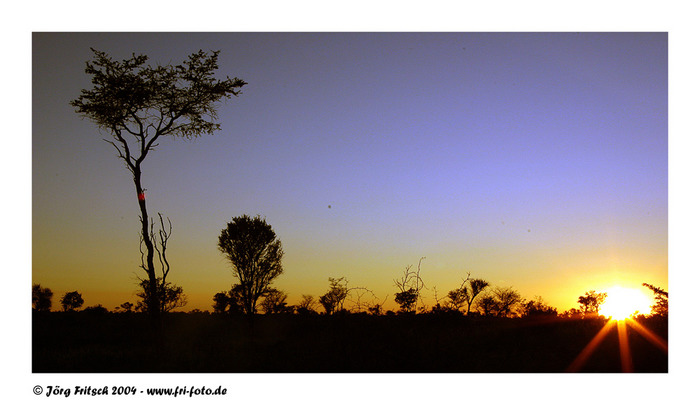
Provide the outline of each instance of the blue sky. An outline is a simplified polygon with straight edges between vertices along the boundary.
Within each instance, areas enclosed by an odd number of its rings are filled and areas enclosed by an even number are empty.
[[[120,303],[133,295],[137,240],[136,208],[128,175],[89,123],[76,124],[74,113],[66,104],[89,82],[82,72],[91,46],[101,46],[124,57],[133,51],[147,53],[159,61],[181,61],[186,53],[201,47],[200,39],[171,41],[132,36],[130,40],[107,35],[47,43],[42,49],[51,57],[37,58],[31,32],[72,31],[342,31],[644,31],[669,32],[669,123],[669,285],[673,295],[671,326],[671,374],[654,390],[620,389],[619,379],[593,377],[597,392],[607,398],[652,401],[666,401],[668,392],[685,392],[689,387],[683,371],[695,370],[697,350],[689,317],[694,319],[697,258],[698,196],[694,186],[698,170],[694,116],[697,109],[698,78],[694,50],[698,42],[695,15],[690,8],[671,4],[594,1],[583,5],[550,1],[473,3],[433,2],[428,8],[424,3],[364,2],[329,4],[314,1],[237,3],[233,12],[229,4],[222,8],[217,2],[199,2],[200,8],[164,6],[158,2],[127,2],[115,9],[76,1],[11,5],[4,26],[4,50],[21,61],[3,64],[12,96],[2,101],[15,119],[8,129],[27,136],[9,137],[10,159],[1,160],[8,189],[20,191],[20,197],[9,201],[9,244],[5,244],[11,265],[25,271],[13,272],[9,302],[28,300],[28,280],[48,283],[57,295],[77,288],[84,292],[87,304],[104,303],[111,287],[119,287],[109,301]],[[234,211],[261,207],[253,201],[246,207],[236,200],[214,212],[191,200],[179,213],[162,199],[150,209],[167,212],[176,223],[176,232],[194,234],[185,241],[178,269],[182,275],[190,263],[208,263],[194,267],[199,270],[211,266],[209,277],[221,273],[221,278],[198,285],[191,278],[174,280],[184,285],[188,294],[198,287],[205,302],[213,285],[229,285],[232,280],[225,262],[215,258],[215,236]],[[266,393],[279,401],[298,393],[314,403],[335,394],[337,385],[363,385],[374,399],[395,402],[400,399],[446,401],[461,395],[464,375],[421,376],[423,390],[406,392],[386,389],[394,376],[297,376],[289,375],[277,380],[268,376],[280,389]],[[231,104],[230,117],[222,121],[223,132],[193,143],[167,142],[152,158],[151,166],[174,171],[165,158],[189,158],[177,173],[210,204],[220,198],[206,186],[221,176],[199,177],[192,168],[209,164],[211,173],[220,167],[209,161],[212,143],[235,125],[242,125],[246,120],[234,114],[254,93],[249,91]],[[511,390],[497,391],[500,399],[519,399],[536,396],[541,403],[558,403],[579,385],[579,379],[558,381],[555,388],[542,391],[539,376],[520,376],[506,380]],[[525,291],[523,278],[512,285],[527,295],[538,293],[557,306],[573,305],[563,298],[555,303],[550,292],[564,290],[578,291],[585,286],[605,284],[605,274],[573,273],[539,270],[551,291],[532,288]],[[495,255],[496,246],[485,243],[454,263],[469,263],[476,274],[492,280],[503,274],[497,270],[508,258],[514,263],[523,263],[518,253],[532,248],[522,242],[507,255]],[[41,219],[47,225],[41,229],[55,239],[40,244],[56,270],[40,269],[41,258],[32,257],[32,228],[25,224]],[[30,336],[10,333],[12,352],[15,369],[29,373]],[[248,70],[242,71],[243,55],[239,52],[236,63],[225,69],[259,87],[249,78],[264,68],[276,68],[265,55],[252,58]],[[257,400],[260,389],[238,390],[241,386],[258,388],[259,375],[237,375],[233,384],[223,383],[241,399]],[[595,264],[616,261],[613,248],[600,247],[569,256],[572,262]],[[469,375],[470,382],[486,389],[473,393],[476,399],[490,399],[504,381],[488,375]],[[80,383],[132,385],[133,376],[83,376]],[[384,260],[395,278],[413,253],[398,252],[394,261]],[[292,245],[303,247],[305,243],[292,243],[286,238],[285,280],[292,277]],[[148,185],[152,199],[167,191],[151,171]],[[553,258],[553,249],[541,253],[530,269],[543,269]],[[84,291],[87,279],[109,284],[103,292]],[[427,257],[423,264],[434,276],[436,255],[418,246]],[[32,329],[26,312],[11,319],[25,331]],[[42,81],[32,75],[32,59],[48,64],[41,72]],[[88,213],[78,221],[86,228],[79,232],[72,230],[74,211]],[[489,266],[474,268],[474,257],[490,257]],[[322,255],[322,250],[308,247],[297,256]],[[620,239],[612,225],[602,239]],[[57,159],[56,163],[39,165],[36,157]],[[259,103],[261,111],[276,99],[267,97]],[[452,277],[440,287],[443,291],[459,281]],[[552,268],[573,270],[562,261]],[[307,285],[321,276],[312,274],[304,281]],[[182,382],[188,385],[197,379],[189,374]],[[149,384],[161,384],[157,375],[147,380]],[[81,249],[81,260],[67,258],[76,256],[77,244]],[[426,84],[413,88],[425,96]],[[37,138],[41,127],[47,140],[40,142]],[[149,17],[134,19],[134,9]],[[589,400],[585,397],[568,398],[575,403]],[[299,279],[308,272],[294,271],[293,277]],[[210,376],[202,376],[202,385],[211,384]],[[186,223],[186,213],[200,215]],[[308,293],[325,290],[325,282],[320,282],[316,290]],[[40,126],[37,111],[41,111],[45,123]],[[291,84],[286,84],[287,94],[294,94]],[[642,236],[648,231],[639,227],[636,233]],[[33,375],[29,380],[31,387],[38,382]],[[404,376],[396,376],[396,384],[402,384]],[[107,221],[116,214],[121,221]],[[37,82],[47,89],[38,92]],[[417,198],[413,191],[403,196]],[[255,48],[247,45],[248,56]],[[356,400],[351,394],[344,402]],[[6,313],[16,314],[6,305]]]
[[[179,63],[196,50],[221,49],[219,74],[239,77],[249,83],[240,96],[219,106],[220,132],[193,141],[165,139],[147,161],[144,177],[150,212],[163,212],[173,220],[171,280],[183,286],[193,308],[209,309],[212,295],[234,283],[227,263],[216,248],[216,237],[231,217],[244,214],[265,216],[279,235],[285,250],[285,273],[274,283],[295,301],[303,294],[322,295],[329,277],[347,276],[351,285],[370,287],[391,308],[394,281],[408,264],[416,266],[421,257],[427,304],[434,303],[432,288],[444,295],[470,273],[497,286],[512,286],[528,299],[538,295],[562,311],[575,306],[578,295],[616,283],[634,286],[647,282],[666,288],[668,283],[668,49],[666,33],[350,33],[68,34],[36,33],[33,37],[33,281],[60,291],[82,290],[87,303],[112,306],[134,299],[139,262],[137,208],[130,176],[93,124],[80,118],[67,103],[91,83],[83,70],[92,46],[120,59],[144,52],[152,63]]]

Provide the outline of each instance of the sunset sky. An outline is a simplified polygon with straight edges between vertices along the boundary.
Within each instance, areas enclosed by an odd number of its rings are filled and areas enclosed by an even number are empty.
[[[293,305],[305,294],[320,296],[328,289],[328,277],[347,277],[350,286],[371,288],[387,310],[393,308],[394,282],[408,265],[421,265],[424,304],[434,305],[434,287],[440,298],[459,285],[467,273],[501,287],[513,287],[527,300],[539,296],[562,312],[575,306],[578,295],[615,286],[640,287],[643,281],[668,290],[668,34],[664,33],[130,33],[33,33],[32,46],[32,281],[54,290],[54,311],[63,293],[78,290],[88,305],[102,304],[110,310],[126,301],[135,302],[140,269],[138,208],[131,176],[95,124],[75,113],[69,102],[92,84],[84,69],[94,47],[119,60],[145,53],[153,64],[178,64],[198,50],[220,50],[218,77],[237,77],[247,82],[240,96],[219,105],[220,132],[194,140],[164,139],[145,161],[143,180],[151,215],[161,212],[173,221],[169,280],[183,287],[190,303],[182,310],[211,310],[213,295],[235,283],[230,266],[217,248],[217,236],[234,215],[262,215],[274,229],[284,246],[283,273],[272,285],[287,292]]]

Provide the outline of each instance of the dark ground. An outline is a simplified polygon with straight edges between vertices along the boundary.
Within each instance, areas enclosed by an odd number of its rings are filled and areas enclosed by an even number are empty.
[[[462,316],[410,315],[374,316],[362,314],[345,314],[330,316],[262,315],[256,317],[252,328],[246,318],[204,313],[174,313],[166,315],[160,335],[151,326],[145,314],[112,313],[102,314],[53,312],[33,314],[33,372],[165,373],[170,372],[196,373],[277,372],[443,372],[476,373],[563,372],[604,325],[605,319],[563,320],[559,318],[519,319],[470,318]],[[668,372],[668,354],[650,343],[634,329],[628,327],[630,349],[635,372]],[[621,372],[617,329],[613,328],[580,372]],[[638,322],[667,341],[667,319],[649,318]]]

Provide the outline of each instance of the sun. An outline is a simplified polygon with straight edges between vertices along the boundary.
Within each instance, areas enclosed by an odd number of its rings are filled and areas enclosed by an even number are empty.
[[[607,298],[601,306],[599,310],[599,314],[609,317],[615,320],[624,320],[636,314],[650,314],[652,303],[650,298],[640,289],[628,288],[616,286],[607,290]]]

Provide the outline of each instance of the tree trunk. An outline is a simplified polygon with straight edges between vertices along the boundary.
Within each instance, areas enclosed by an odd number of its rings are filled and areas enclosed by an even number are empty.
[[[150,237],[149,226],[149,219],[146,204],[146,200],[143,188],[141,184],[141,174],[140,167],[136,166],[134,170],[134,179],[139,207],[141,215],[141,228],[144,245],[146,246],[146,271],[149,278],[148,311],[154,321],[160,319],[160,304],[158,294],[157,282],[154,263],[154,249],[153,242]]]

